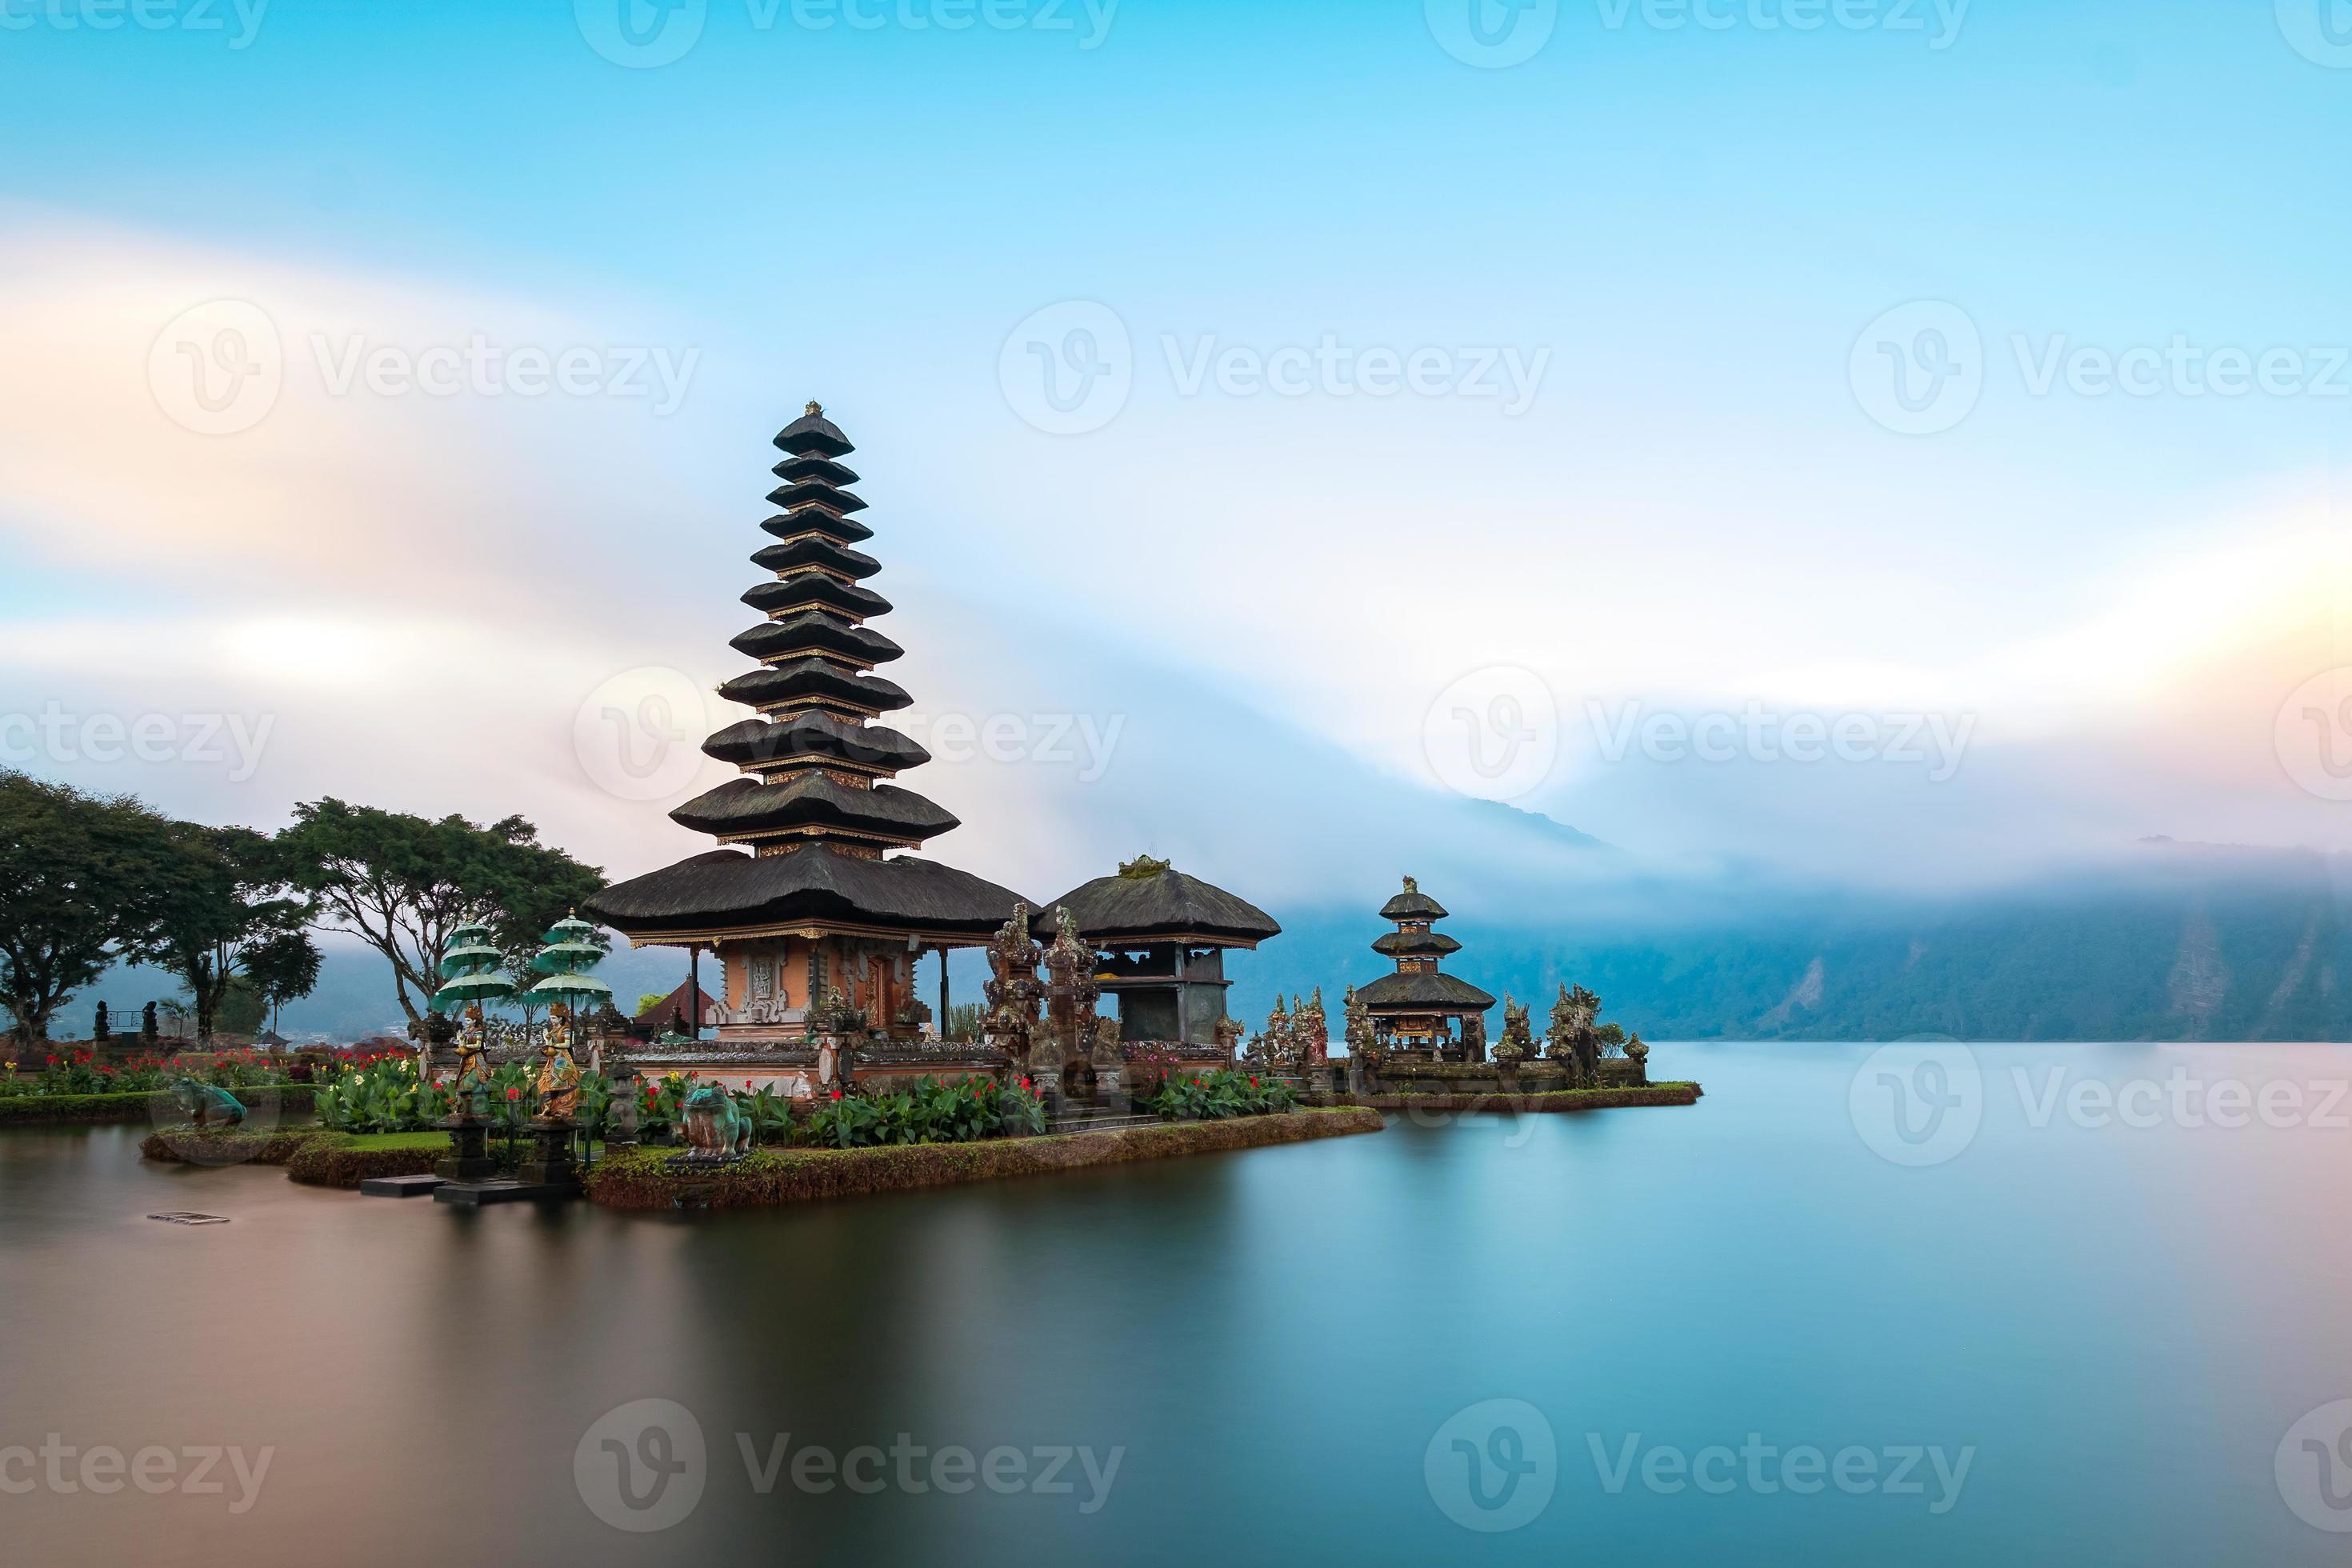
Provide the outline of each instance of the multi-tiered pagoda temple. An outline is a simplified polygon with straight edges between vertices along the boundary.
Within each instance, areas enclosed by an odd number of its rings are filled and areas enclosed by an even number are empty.
[[[1432,929],[1448,912],[1437,900],[1420,891],[1413,878],[1406,876],[1402,889],[1379,910],[1381,918],[1394,921],[1397,928],[1371,943],[1374,951],[1395,961],[1396,970],[1359,989],[1354,995],[1369,1016],[1377,1038],[1388,1048],[1485,1059],[1484,1014],[1495,1005],[1495,997],[1476,986],[1440,971],[1440,960],[1460,949],[1457,940]],[[1453,1032],[1459,1021],[1461,1036]]]
[[[604,890],[591,908],[634,942],[713,949],[724,966],[719,1045],[739,1049],[785,1047],[823,1032],[913,1042],[931,1013],[918,997],[915,962],[939,952],[943,1010],[947,949],[984,945],[1021,900],[1010,889],[908,852],[958,826],[958,818],[922,795],[889,781],[929,759],[916,741],[877,721],[911,703],[907,691],[872,671],[902,649],[867,624],[892,606],[866,584],[881,564],[856,548],[874,533],[854,516],[867,505],[847,489],[858,477],[840,461],[855,448],[814,402],[773,442],[786,456],[772,470],[782,483],[768,499],[782,510],[760,525],[775,539],[751,558],[772,574],[741,596],[765,618],[730,643],[760,664],[723,685],[719,695],[757,713],[710,736],[703,751],[742,770],[742,775],[676,809],[672,819],[714,837],[722,847]]]

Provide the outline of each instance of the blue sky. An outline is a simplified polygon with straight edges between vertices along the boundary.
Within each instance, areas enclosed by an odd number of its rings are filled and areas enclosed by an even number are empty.
[[[998,0],[1005,27],[913,27],[930,5],[869,6],[881,26],[814,28],[734,0],[634,16],[701,30],[674,63],[626,69],[595,51],[611,7],[321,5],[151,8],[157,26],[14,0],[0,9],[0,215],[20,277],[1,310],[18,351],[0,411],[0,711],[272,717],[256,767],[37,754],[37,770],[265,826],[327,790],[423,810],[522,811],[619,872],[694,847],[651,801],[616,799],[577,753],[574,712],[606,680],[646,666],[724,679],[774,429],[819,395],[859,443],[908,688],[942,713],[1084,714],[1126,737],[1099,775],[1034,757],[943,762],[912,780],[967,818],[939,854],[1045,892],[1154,838],[1298,898],[1370,878],[1465,778],[1428,734],[1528,679],[1551,700],[1556,760],[1509,797],[1665,864],[1758,860],[1874,882],[2013,875],[2150,834],[2352,847],[2322,744],[2352,749],[2352,620],[2344,468],[2352,407],[2343,158],[2352,68],[2284,5],[1823,5],[1710,3],[1720,27],[1602,0],[1526,11],[1547,39],[1523,64],[1486,69],[1443,47],[1468,4],[1119,4]],[[650,347],[691,365],[674,407],[621,395],[333,389],[334,366],[374,347],[409,357],[473,337],[618,359]],[[1763,708],[1774,718],[1967,721],[1965,764],[1766,756],[1606,755],[1610,725]],[[258,308],[281,339],[286,388],[257,426],[223,435],[188,429],[154,389],[152,353],[187,309],[226,299]],[[1099,427],[1051,435],[1002,368],[1026,322],[1071,305],[1106,311],[1131,347],[1131,389]],[[1876,324],[1918,304],[1973,331],[1979,387],[1949,426],[1907,435],[1874,417]],[[2096,364],[2179,340],[2198,358],[2283,351],[2281,392],[2103,391]],[[1291,396],[1184,380],[1221,353],[1259,366],[1328,341],[1351,368]],[[1442,390],[1370,395],[1361,366],[1433,348]],[[1466,390],[1488,354],[1539,367],[1523,407]],[[1277,774],[1290,811],[1328,809],[1352,837],[1237,811]]]

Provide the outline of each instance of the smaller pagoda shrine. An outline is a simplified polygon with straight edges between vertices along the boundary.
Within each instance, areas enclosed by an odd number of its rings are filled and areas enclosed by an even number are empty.
[[[1486,1060],[1485,1013],[1495,1005],[1495,997],[1475,985],[1440,970],[1441,959],[1460,950],[1459,942],[1432,928],[1449,913],[1438,901],[1421,891],[1412,877],[1405,876],[1402,891],[1381,906],[1381,918],[1393,921],[1396,929],[1372,942],[1373,951],[1394,960],[1396,970],[1354,991],[1351,1001],[1363,1011],[1377,1047],[1384,1054],[1423,1053],[1432,1059]]]
[[[1219,1049],[1229,1058],[1235,1030],[1228,1023],[1223,953],[1231,949],[1252,949],[1282,931],[1271,916],[1243,899],[1172,868],[1168,860],[1141,856],[1119,865],[1117,874],[1097,879],[1067,892],[1040,913],[1043,929],[1058,932],[1064,910],[1073,918],[1076,931],[1098,954],[1096,980],[1101,991],[1116,999],[1120,1040]]]

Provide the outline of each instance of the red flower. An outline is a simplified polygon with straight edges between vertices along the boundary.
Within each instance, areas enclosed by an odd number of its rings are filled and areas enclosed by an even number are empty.
[[[509,1087],[506,1091],[506,1098],[510,1101],[518,1100],[520,1096],[520,1090],[516,1088]]]
[[[834,1100],[839,1100],[842,1097],[842,1092],[837,1089],[831,1090],[830,1098]]]

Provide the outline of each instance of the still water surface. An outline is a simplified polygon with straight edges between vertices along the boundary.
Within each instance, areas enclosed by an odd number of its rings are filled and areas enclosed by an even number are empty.
[[[1370,1136],[765,1215],[621,1217],[589,1209],[464,1211],[296,1188],[278,1171],[144,1165],[133,1128],[0,1133],[0,1445],[273,1450],[248,1508],[225,1460],[222,1494],[65,1491],[21,1462],[1,1467],[0,1554],[22,1563],[152,1560],[205,1564],[759,1561],[1701,1563],[2343,1562],[2352,1540],[2303,1523],[2284,1501],[2273,1459],[2298,1417],[2352,1393],[2352,1105],[2321,1106],[2352,1070],[2352,1047],[1984,1047],[1982,1128],[1946,1163],[1904,1169],[1856,1136],[1848,1093],[1865,1047],[1662,1046],[1653,1065],[1707,1084],[1699,1107],[1414,1124]],[[666,1531],[617,1531],[583,1501],[574,1451],[608,1410],[646,1398],[677,1402],[704,1435],[699,1500]],[[2179,1071],[2196,1084],[2307,1085],[2298,1125],[2224,1128],[2164,1110],[2151,1127],[2043,1110],[2052,1083],[2163,1081]],[[870,1447],[863,1494],[794,1487],[800,1450]],[[1786,1459],[1791,1448],[1866,1451],[1876,1479],[1851,1493]],[[1533,1407],[1552,1446],[1522,1411],[1498,1445],[1486,1415],[1433,1437],[1465,1408],[1501,1399]],[[625,1443],[641,1497],[683,1447]],[[997,1458],[1001,1494],[936,1454],[948,1447]],[[166,1208],[220,1213],[230,1224],[184,1229],[142,1217]],[[1711,1447],[1708,1492],[1675,1477]],[[1058,1449],[1074,1453],[1045,1493],[1033,1484]],[[1912,1492],[1884,1484],[1913,1449]]]

